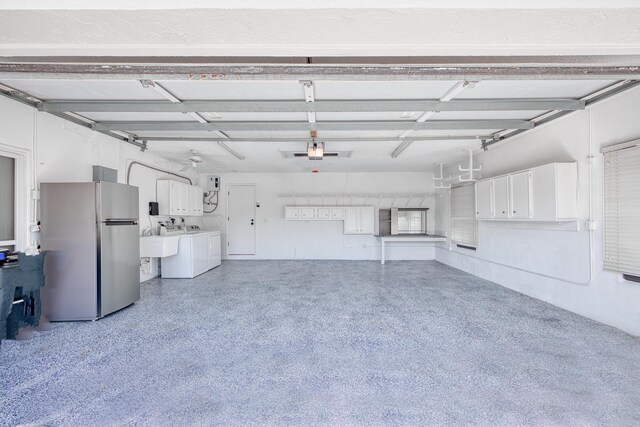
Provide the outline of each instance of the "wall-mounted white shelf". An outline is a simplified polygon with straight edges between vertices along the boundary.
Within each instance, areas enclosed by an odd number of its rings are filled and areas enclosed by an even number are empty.
[[[476,219],[481,220],[516,221],[574,221],[578,219],[578,196],[577,163],[552,163],[483,180],[477,182],[475,187],[476,195]]]

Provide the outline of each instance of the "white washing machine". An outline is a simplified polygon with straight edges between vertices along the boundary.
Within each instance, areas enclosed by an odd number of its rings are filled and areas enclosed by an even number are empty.
[[[178,254],[170,257],[161,258],[161,278],[193,278],[220,265],[221,263],[221,242],[220,231],[209,231],[193,230],[179,236]]]

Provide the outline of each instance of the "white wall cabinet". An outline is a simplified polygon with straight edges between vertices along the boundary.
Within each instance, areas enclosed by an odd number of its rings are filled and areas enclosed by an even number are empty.
[[[316,208],[312,207],[300,207],[300,219],[307,220],[315,219],[316,217],[315,212],[316,214]]]
[[[344,234],[374,234],[374,210],[373,206],[360,206],[358,207],[345,207],[344,230]]]
[[[493,218],[493,186],[491,180],[477,182],[475,186],[476,194],[476,219],[489,219]]]
[[[343,220],[344,218],[344,208],[340,207],[332,207],[331,210],[331,218],[335,220]]]
[[[312,221],[344,221],[344,234],[374,234],[375,219],[374,206],[333,206],[329,207],[325,206],[284,206],[284,220]]]
[[[298,207],[291,207],[287,206],[286,208],[285,206],[285,220],[298,220],[300,215],[300,211]]]
[[[577,163],[552,163],[529,169],[476,182],[476,219],[481,220],[556,221],[567,221],[576,220],[578,216],[578,200]]]
[[[510,217],[514,219],[528,219],[532,217],[530,198],[531,176],[531,171],[525,171],[519,173],[513,174],[509,176],[509,189],[510,211]]]
[[[505,219],[509,218],[509,207],[508,176],[504,176],[493,179],[494,208],[494,217],[497,219]]]
[[[172,180],[158,180],[156,184],[157,194],[157,199],[159,210],[159,215],[166,216],[203,216],[203,190],[199,187]]]

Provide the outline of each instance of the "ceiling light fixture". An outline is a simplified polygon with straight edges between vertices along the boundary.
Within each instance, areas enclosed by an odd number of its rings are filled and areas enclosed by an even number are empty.
[[[324,156],[324,142],[318,142],[314,139],[308,143],[307,153],[309,160],[322,160]]]

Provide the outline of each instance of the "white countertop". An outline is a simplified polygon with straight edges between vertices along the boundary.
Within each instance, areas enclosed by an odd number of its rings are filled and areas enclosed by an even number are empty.
[[[445,236],[429,235],[387,235],[378,237],[383,241],[396,241],[409,242],[413,241],[424,242],[442,242],[447,240]]]

